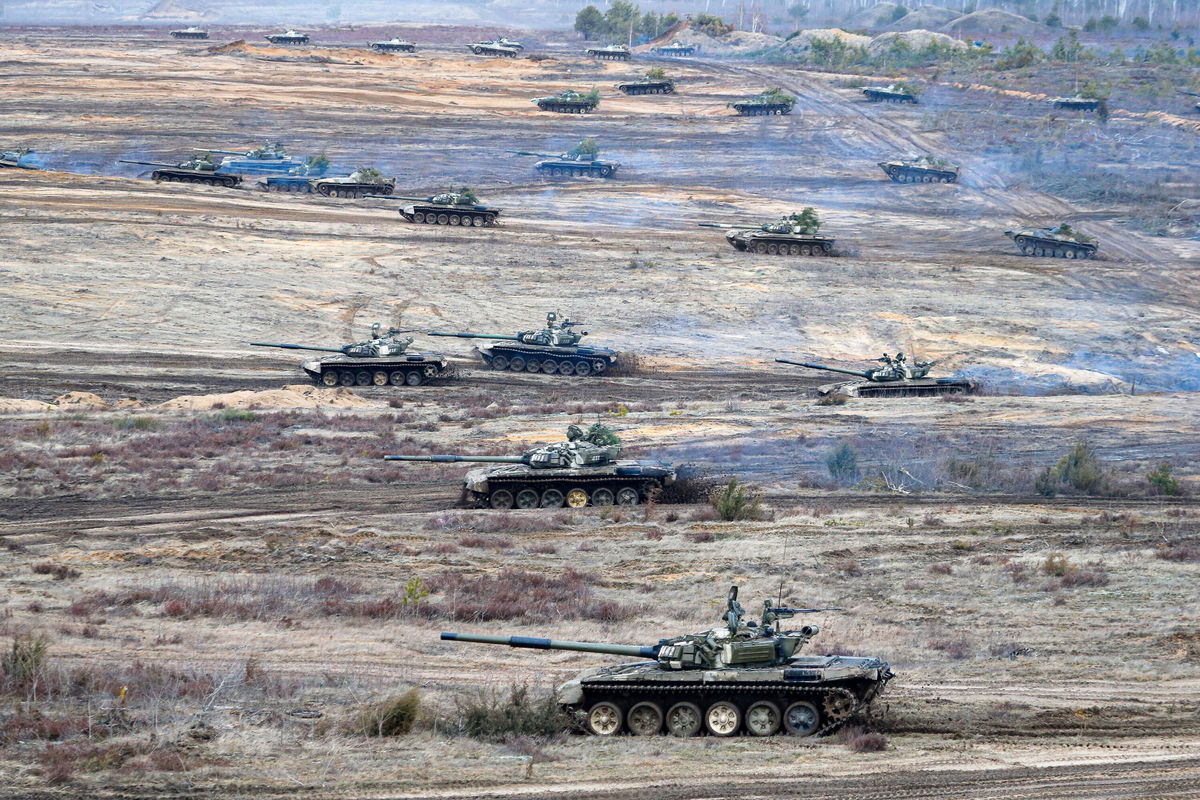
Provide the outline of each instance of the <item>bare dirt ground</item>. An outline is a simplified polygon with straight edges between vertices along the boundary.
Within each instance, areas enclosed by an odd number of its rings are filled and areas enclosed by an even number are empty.
[[[1143,475],[1164,460],[1191,490],[1200,458],[1194,240],[1149,237],[1121,222],[1131,208],[1081,206],[1028,188],[972,147],[970,126],[933,96],[919,109],[866,105],[842,77],[741,62],[672,62],[678,95],[624,98],[609,87],[645,65],[595,64],[548,44],[544,60],[475,60],[443,30],[415,56],[382,56],[348,45],[295,49],[4,30],[0,78],[0,141],[46,152],[52,171],[0,171],[0,364],[4,371],[0,495],[4,634],[49,637],[50,699],[12,698],[0,720],[0,797],[448,797],[1200,797],[1200,612],[1194,587],[1198,509],[1190,499],[1149,497]],[[899,673],[870,723],[889,738],[884,752],[852,753],[841,740],[585,739],[482,741],[454,734],[446,720],[474,689],[558,683],[602,658],[439,643],[438,628],[636,643],[715,625],[726,586],[736,581],[753,602],[780,589],[790,602],[847,608],[823,616],[815,650],[882,655]],[[382,465],[383,452],[517,451],[598,416],[619,429],[633,452],[742,476],[760,486],[770,519],[722,524],[701,504],[618,511],[487,512],[458,509],[458,465]],[[580,381],[482,371],[465,340],[419,338],[459,362],[459,379],[414,390],[305,390],[293,353],[252,351],[251,339],[340,344],[378,318],[415,328],[510,332],[534,326],[550,308],[585,319],[595,341],[641,357],[637,374]],[[463,230],[406,224],[388,204],[152,183],[116,159],[180,160],[193,147],[246,148],[269,136],[342,165],[378,164],[406,195],[466,184],[506,211],[498,228]],[[784,355],[854,364],[900,347],[986,380],[990,392],[963,404],[923,398],[818,406],[809,391],[826,378],[770,362]],[[797,260],[737,253],[696,221],[754,220],[814,204],[846,255]],[[456,581],[504,578],[518,587],[576,570],[572,592],[619,604],[607,617],[540,607],[488,621],[460,606]],[[588,134],[623,166],[614,181],[542,181],[504,148],[562,151]],[[1109,497],[1037,497],[1033,476],[1086,439],[1123,489]],[[1001,231],[1065,219],[1101,239],[1102,260],[1081,263],[1020,257]],[[343,728],[367,700],[419,686],[431,718],[408,737],[366,739]],[[890,184],[874,162],[924,150],[964,163],[961,186]],[[791,117],[736,119],[725,102],[776,84],[801,97]],[[540,114],[528,98],[597,84],[605,98],[592,116]],[[848,490],[832,482],[825,458],[843,442],[857,451],[862,481]],[[1117,114],[1109,125],[1131,137],[1193,134]],[[56,737],[45,722],[83,716],[85,731]],[[402,602],[411,579],[432,591],[422,609]],[[992,109],[992,95],[948,88],[944,93]],[[1025,124],[1020,108],[1001,105],[1003,125]]]

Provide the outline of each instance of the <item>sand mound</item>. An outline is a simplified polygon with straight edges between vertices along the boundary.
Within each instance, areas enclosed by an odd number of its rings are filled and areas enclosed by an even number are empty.
[[[22,413],[52,411],[56,410],[54,406],[40,401],[14,398],[0,398],[0,414]]]
[[[844,27],[853,29],[870,28],[876,28],[891,24],[897,13],[906,7],[896,3],[884,2],[858,12],[849,17],[845,22]]]
[[[887,30],[902,31],[920,29],[932,30],[939,29],[962,16],[960,12],[934,5],[924,5],[911,11],[906,15],[890,25],[886,26]]]
[[[882,33],[870,41],[868,47],[870,54],[875,55],[889,51],[897,42],[904,41],[912,51],[921,51],[935,43],[941,46],[961,50],[967,50],[967,44],[951,36],[922,29],[917,30]]]
[[[643,52],[669,44],[684,44],[696,46],[698,53],[719,56],[736,56],[778,47],[783,42],[782,38],[769,34],[744,31],[733,31],[720,37],[713,37],[701,31],[693,30],[684,22],[668,33],[644,45],[634,48],[634,52]]]
[[[221,394],[181,396],[154,406],[156,410],[187,410],[200,411],[224,408],[245,409],[272,409],[333,407],[346,408],[379,407],[384,403],[363,398],[344,388],[327,388],[304,385],[289,385],[280,389],[260,391],[238,391]]]
[[[943,26],[940,30],[950,33],[971,33],[1033,35],[1048,33],[1049,29],[1043,25],[1018,15],[996,9],[984,9],[961,17]]]
[[[72,391],[59,396],[52,403],[59,408],[92,409],[103,409],[108,407],[107,403],[94,393],[77,391]]]
[[[850,33],[837,28],[821,29],[802,30],[783,44],[782,51],[800,54],[806,54],[811,48],[812,41],[817,39],[827,41],[837,39],[850,46],[857,47],[867,47],[872,41],[870,37]]]

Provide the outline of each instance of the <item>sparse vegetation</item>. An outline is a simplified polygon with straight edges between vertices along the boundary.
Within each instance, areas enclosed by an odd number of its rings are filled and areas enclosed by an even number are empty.
[[[552,690],[537,688],[531,690],[527,684],[514,684],[506,691],[487,688],[458,696],[455,700],[455,713],[438,728],[476,738],[499,741],[515,736],[554,737],[569,729],[571,722],[560,709]]]
[[[370,704],[358,714],[352,727],[354,732],[366,736],[398,736],[410,733],[421,711],[421,698],[419,690],[414,687],[400,695]]]
[[[717,512],[722,521],[753,520],[763,519],[763,510],[756,488],[740,483],[736,477],[730,479],[724,488],[714,494],[711,501],[713,507]]]
[[[844,484],[855,483],[859,478],[858,458],[856,452],[847,442],[843,442],[840,446],[831,452],[826,458],[825,463],[831,477],[839,483]]]

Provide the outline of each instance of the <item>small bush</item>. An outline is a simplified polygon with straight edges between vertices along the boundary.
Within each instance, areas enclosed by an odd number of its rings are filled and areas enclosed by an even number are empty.
[[[1148,473],[1146,477],[1155,494],[1177,496],[1181,494],[1181,488],[1178,480],[1173,476],[1170,464],[1163,462],[1153,470]]]
[[[940,575],[953,575],[953,569],[950,564],[942,563],[930,565],[929,571],[930,573]]]
[[[846,747],[853,752],[863,753],[868,752],[880,752],[886,750],[888,745],[887,739],[882,733],[865,730],[859,727],[847,728],[844,735]]]
[[[226,408],[220,411],[217,416],[221,421],[230,422],[252,422],[256,420],[257,416],[254,412],[246,410]]]
[[[753,488],[740,483],[736,478],[731,478],[724,488],[712,496],[711,503],[722,521],[753,520],[762,519],[763,515],[760,499]]]
[[[353,727],[356,733],[366,736],[397,736],[409,734],[421,710],[421,700],[419,690],[414,687],[403,694],[371,705],[361,711],[355,721]]]
[[[1072,571],[1076,568],[1064,554],[1060,552],[1054,552],[1047,555],[1042,565],[1042,570],[1045,574],[1056,577],[1061,577]]]
[[[81,572],[73,568],[60,564],[55,564],[48,562],[42,562],[32,566],[32,571],[36,574],[52,575],[55,580],[65,580],[71,578],[77,578],[81,576]]]
[[[1165,545],[1159,548],[1156,554],[1159,559],[1181,562],[1195,562],[1200,561],[1200,543],[1192,541],[1186,541],[1170,545]]]
[[[14,636],[11,647],[0,659],[0,673],[10,682],[20,685],[26,685],[35,681],[45,671],[49,644],[44,638],[19,635]]]
[[[714,541],[715,537],[713,533],[708,531],[699,531],[685,534],[685,538],[692,543],[709,543]]]
[[[821,396],[816,400],[816,405],[821,406],[842,406],[846,404],[850,398],[849,395],[843,392],[830,392]]]
[[[856,452],[848,443],[844,442],[826,457],[826,466],[832,478],[840,483],[846,484],[856,482],[859,477],[859,472]]]
[[[449,726],[470,737],[498,741],[515,736],[555,736],[569,729],[570,720],[560,708],[553,692],[548,690],[530,690],[527,685],[513,684],[507,693],[492,689],[482,689],[474,693],[456,698],[455,724]]]
[[[965,638],[945,637],[929,639],[926,644],[928,648],[942,652],[954,660],[962,660],[968,658],[971,654],[972,649],[970,644]]]
[[[1035,489],[1044,496],[1052,496],[1069,488],[1089,495],[1106,494],[1109,490],[1109,479],[1103,466],[1093,449],[1084,441],[1075,445],[1070,452],[1062,457],[1054,466],[1045,468],[1035,480]]]

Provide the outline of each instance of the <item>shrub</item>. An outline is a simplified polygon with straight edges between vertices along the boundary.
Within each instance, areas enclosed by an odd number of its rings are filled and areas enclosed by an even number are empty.
[[[930,573],[940,575],[953,575],[953,569],[950,564],[942,563],[931,565],[929,569]]]
[[[858,479],[859,473],[856,453],[849,443],[844,442],[826,457],[826,466],[832,478],[840,483],[852,483]]]
[[[728,25],[721,17],[712,14],[704,13],[696,13],[691,23],[691,28],[704,33],[715,38],[723,35],[733,30],[732,26]]]
[[[1178,480],[1173,476],[1170,464],[1163,462],[1147,474],[1147,480],[1156,494],[1172,496],[1177,496],[1181,494],[1181,488]]]
[[[254,412],[246,410],[226,408],[220,411],[217,417],[221,420],[227,422],[251,422],[256,420],[257,416]]]
[[[44,574],[52,575],[55,580],[65,580],[71,578],[77,578],[81,576],[81,572],[73,568],[60,564],[55,564],[48,562],[42,562],[32,566],[32,571],[36,574]]]
[[[760,500],[755,489],[740,483],[736,477],[730,479],[724,488],[712,496],[711,503],[722,521],[753,520],[761,519],[763,515]]]
[[[353,727],[355,732],[365,736],[396,736],[409,734],[421,710],[421,700],[419,690],[414,687],[403,694],[370,705],[361,711],[355,721]]]
[[[10,682],[19,685],[27,685],[36,681],[45,669],[49,644],[43,637],[18,635],[13,638],[11,647],[0,659],[0,673]]]
[[[1102,464],[1091,446],[1085,442],[1079,442],[1053,466],[1045,468],[1036,479],[1035,488],[1041,495],[1050,496],[1068,488],[1088,494],[1106,494],[1110,489],[1108,477]]]
[[[1076,568],[1065,555],[1060,552],[1055,552],[1048,554],[1042,565],[1042,570],[1045,574],[1056,577],[1061,577],[1065,575]]]
[[[886,750],[888,745],[886,737],[882,733],[865,730],[859,727],[846,728],[844,736],[847,748],[853,752],[880,752]]]
[[[841,406],[846,404],[850,398],[849,395],[843,392],[830,392],[820,396],[816,402],[817,406]]]
[[[1200,543],[1192,541],[1185,541],[1170,545],[1165,545],[1159,548],[1156,554],[1159,559],[1181,562],[1193,562],[1200,561]]]
[[[444,599],[437,602],[425,604],[424,613],[432,617],[442,616],[461,621],[512,620],[545,621],[553,619],[590,619],[607,622],[629,619],[637,612],[635,607],[596,598],[592,589],[593,576],[568,568],[558,577],[507,567],[498,573],[467,577],[460,572],[444,572],[431,582],[431,589]]]
[[[969,642],[965,638],[943,637],[929,639],[926,644],[928,648],[945,653],[949,657],[956,660],[963,660],[970,656],[972,648]]]
[[[492,740],[500,740],[514,736],[555,736],[568,729],[571,721],[561,709],[552,691],[540,689],[531,692],[527,685],[513,684],[507,693],[492,689],[481,689],[474,693],[458,697],[455,701],[456,710],[455,721],[449,726],[470,737]]]

